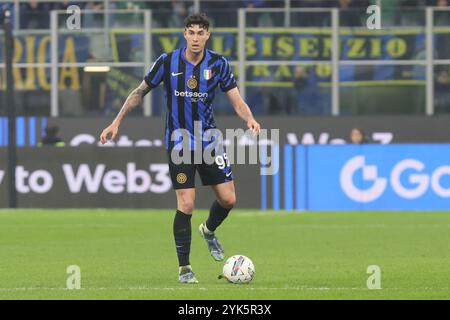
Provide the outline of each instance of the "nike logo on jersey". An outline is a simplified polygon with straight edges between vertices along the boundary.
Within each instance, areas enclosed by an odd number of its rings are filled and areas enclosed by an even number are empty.
[[[179,73],[175,73],[173,71],[171,75],[173,76],[177,76],[183,74],[183,72]]]
[[[231,176],[232,172],[230,172],[226,174],[226,178],[227,177]]]

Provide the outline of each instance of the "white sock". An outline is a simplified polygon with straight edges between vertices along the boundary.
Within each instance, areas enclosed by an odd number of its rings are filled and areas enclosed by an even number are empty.
[[[186,268],[187,269],[192,270],[191,265],[188,265],[184,266],[180,266],[179,268],[179,272],[180,274],[182,270]]]
[[[203,229],[206,234],[214,234],[214,232],[209,230],[206,225],[206,223],[203,224]]]

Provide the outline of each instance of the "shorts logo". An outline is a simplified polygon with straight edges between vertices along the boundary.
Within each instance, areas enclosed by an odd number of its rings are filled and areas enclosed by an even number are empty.
[[[183,184],[187,181],[187,177],[186,174],[182,173],[179,173],[178,175],[177,173],[176,180],[179,184]]]
[[[197,80],[194,78],[190,78],[187,82],[187,86],[191,89],[195,89],[197,86]]]

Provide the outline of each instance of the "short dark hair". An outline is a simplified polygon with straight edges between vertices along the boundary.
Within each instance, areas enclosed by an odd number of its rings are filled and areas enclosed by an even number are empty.
[[[185,20],[185,28],[188,28],[194,25],[199,25],[199,27],[204,29],[209,30],[210,23],[209,19],[206,14],[202,13],[200,14],[195,14],[188,16]]]

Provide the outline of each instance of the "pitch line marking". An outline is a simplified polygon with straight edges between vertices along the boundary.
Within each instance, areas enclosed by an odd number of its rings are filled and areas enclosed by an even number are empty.
[[[370,292],[374,291],[363,287],[358,288],[354,287],[339,287],[335,288],[329,287],[287,287],[279,288],[271,287],[267,288],[263,287],[253,288],[242,288],[242,286],[228,287],[195,287],[190,287],[135,287],[123,288],[125,287],[113,288],[100,287],[98,288],[83,288],[75,290],[71,290],[62,287],[58,288],[44,287],[40,288],[36,287],[6,288],[0,288],[0,292],[38,291],[68,291],[72,292],[83,291],[177,291],[200,290],[208,291],[209,290],[228,290],[265,291],[271,290],[276,291],[365,291]],[[377,291],[401,291],[403,290],[408,291],[412,290],[417,291],[450,291],[450,288],[440,288],[424,287],[422,288],[384,288]]]

